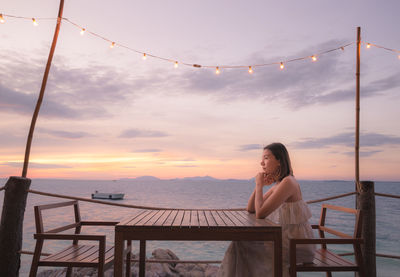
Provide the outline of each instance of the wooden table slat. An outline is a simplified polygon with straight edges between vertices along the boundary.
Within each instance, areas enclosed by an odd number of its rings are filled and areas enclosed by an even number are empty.
[[[129,222],[142,215],[146,212],[148,211],[144,210],[137,210],[136,212],[136,210],[132,213],[136,213],[128,218],[124,219],[118,223],[121,225],[128,225],[129,223]]]
[[[142,224],[142,225],[149,226],[154,225],[163,214],[164,214],[165,210],[160,210],[154,213],[154,214],[147,222]]]
[[[172,224],[172,226],[181,226],[182,221],[184,214],[184,210],[179,210]]]
[[[181,225],[186,226],[190,226],[191,222],[191,211],[189,210],[185,210],[184,213],[183,219]]]
[[[193,227],[198,227],[200,226],[199,222],[198,211],[196,210],[192,210],[191,213],[191,221],[190,226]]]
[[[168,216],[163,224],[163,226],[171,226],[174,221],[176,216],[177,216],[178,212],[178,210],[172,210],[170,214]]]
[[[151,219],[158,213],[161,211],[158,210],[152,210],[148,213],[141,219],[134,224],[137,225],[143,225],[145,224]]]
[[[204,211],[205,216],[208,224],[210,226],[218,226],[218,225],[210,211],[206,210],[208,211]]]
[[[246,218],[252,222],[253,222],[254,226],[259,227],[267,227],[273,225],[271,226],[275,226],[278,224],[276,224],[271,221],[267,219],[256,219],[256,217],[254,213],[249,213],[246,211],[239,211],[239,215],[240,215],[245,218]]]
[[[230,211],[221,211],[228,217],[229,217],[230,220],[234,222],[233,223],[237,226],[245,226],[242,221],[237,217],[239,216],[234,213]]]
[[[165,221],[166,221],[170,214],[171,214],[172,210],[164,210],[163,212],[158,219],[154,224],[155,225],[159,225],[163,226]]]
[[[131,226],[135,225],[150,213],[153,211],[149,210],[146,210],[142,213],[139,213],[141,214],[135,216],[128,221],[127,222],[125,225],[129,225]],[[120,225],[122,225],[122,223],[117,224]]]
[[[219,211],[216,212],[220,215],[220,216],[227,226],[233,225],[236,226],[236,224],[227,216],[226,215],[224,212],[219,210]]]
[[[226,226],[225,222],[217,212],[218,211],[215,210],[211,211],[211,215],[212,215],[217,224],[217,226]]]
[[[255,222],[248,217],[246,216],[248,215],[244,216],[243,216],[241,212],[239,211],[232,211],[232,213],[233,213],[237,216],[238,220],[239,220],[246,225],[253,225]]]
[[[198,213],[199,225],[203,227],[204,226],[209,226],[208,222],[207,221],[207,217],[206,219],[205,212],[203,211],[198,211]]]

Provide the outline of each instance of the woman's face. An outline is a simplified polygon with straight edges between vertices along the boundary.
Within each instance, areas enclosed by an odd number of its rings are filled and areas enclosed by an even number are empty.
[[[263,152],[262,158],[260,163],[265,173],[270,174],[268,173],[273,173],[276,171],[280,164],[279,159],[278,161],[269,149],[265,149]]]

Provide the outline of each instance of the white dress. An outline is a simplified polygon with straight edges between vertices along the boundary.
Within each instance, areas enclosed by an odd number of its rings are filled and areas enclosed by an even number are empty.
[[[274,272],[273,265],[273,246],[272,242],[253,241],[234,241],[229,246],[219,269],[217,276],[220,277],[264,277],[273,276]],[[289,239],[294,238],[313,238],[313,233],[308,220],[311,218],[311,212],[306,203],[302,200],[292,202],[285,202],[271,214],[267,218],[278,224],[282,225],[283,267],[283,276],[289,276]],[[297,263],[308,263],[313,261],[315,250],[315,245],[298,245],[296,253],[297,255]]]

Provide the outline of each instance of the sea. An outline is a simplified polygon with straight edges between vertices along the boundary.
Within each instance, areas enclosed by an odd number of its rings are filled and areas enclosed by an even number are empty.
[[[173,208],[242,208],[247,205],[247,201],[254,188],[254,179],[246,180],[227,179],[223,180],[206,177],[199,177],[176,179],[160,179],[148,176],[131,179],[107,180],[74,180],[52,179],[32,179],[31,189],[40,191],[80,197],[90,198],[93,191],[106,192],[121,192],[125,194],[124,200],[108,200],[118,203],[146,206]],[[384,254],[400,255],[400,199],[376,196],[376,252]],[[149,241],[147,245],[147,256],[150,257],[153,250],[157,248],[171,249],[180,259],[191,260],[221,260],[230,242],[177,242]],[[313,200],[354,191],[355,186],[353,181],[331,180],[314,181],[304,180],[299,180],[304,201]],[[33,236],[35,232],[35,223],[33,209],[35,205],[54,203],[70,200],[39,195],[30,193],[28,197],[24,220],[23,235],[23,251],[34,251],[35,243]],[[80,212],[83,220],[118,221],[127,217],[134,212],[134,209],[91,203],[80,201]],[[48,211],[44,214],[45,228],[50,228],[64,225],[73,221],[73,210],[68,211],[62,208]],[[377,276],[390,277],[399,276],[400,268],[400,260],[396,259],[377,257]],[[327,216],[327,224],[351,234],[354,226],[354,219],[334,212]],[[385,182],[375,181],[375,192],[400,195],[400,182]],[[82,233],[107,234],[107,244],[112,244],[114,237],[112,227],[83,227]],[[28,276],[32,258],[32,255],[22,254],[21,259],[20,277]],[[324,202],[328,203],[353,208],[355,207],[355,195]],[[318,224],[321,208],[321,203],[309,204],[312,214],[311,224]],[[44,245],[43,252],[50,252],[64,248],[66,243],[51,241]],[[339,252],[350,252],[351,248],[338,245],[332,247]],[[298,276],[326,276],[322,273],[298,274]],[[354,276],[354,273],[335,273],[335,276]],[[0,205],[3,206],[4,190],[0,194]],[[8,179],[2,178],[0,182],[0,186],[4,185]],[[134,243],[134,253],[138,252],[138,243]],[[39,271],[50,268],[42,267]],[[349,259],[353,259],[352,255],[347,257]]]

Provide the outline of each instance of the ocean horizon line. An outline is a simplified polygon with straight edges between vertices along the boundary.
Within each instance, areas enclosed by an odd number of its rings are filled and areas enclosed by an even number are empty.
[[[115,182],[122,181],[128,181],[132,180],[139,181],[186,181],[184,180],[191,181],[244,181],[248,182],[249,181],[253,181],[256,177],[246,178],[216,178],[208,175],[202,176],[179,177],[173,178],[160,178],[155,176],[145,175],[144,176],[132,177],[128,177],[113,179],[78,178],[66,178],[62,177],[58,178],[57,177],[49,178],[29,178],[35,180],[48,180],[71,181],[111,181]],[[355,179],[296,179],[300,182],[304,181],[311,182],[355,182]],[[373,182],[398,183],[400,182],[400,180],[373,180]],[[7,177],[0,177],[0,179],[4,179],[7,180],[8,178],[13,176]],[[371,181],[369,180],[360,180],[363,181]]]

